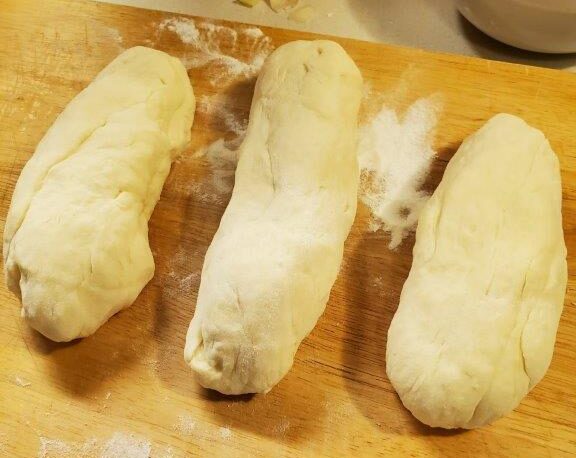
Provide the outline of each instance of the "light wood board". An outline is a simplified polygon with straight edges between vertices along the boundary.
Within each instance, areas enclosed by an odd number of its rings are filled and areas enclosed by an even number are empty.
[[[383,101],[400,113],[418,98],[437,93],[443,105],[434,141],[438,153],[428,185],[432,190],[461,141],[494,114],[502,111],[517,114],[546,133],[562,163],[564,224],[570,279],[553,361],[547,375],[512,414],[490,426],[475,431],[452,432],[430,429],[417,422],[402,406],[385,375],[386,333],[411,263],[412,237],[396,252],[387,250],[388,238],[367,231],[369,212],[361,205],[345,251],[345,260],[324,315],[300,348],[292,371],[268,395],[227,397],[203,390],[194,382],[182,356],[186,329],[193,314],[203,257],[224,209],[229,194],[210,195],[212,172],[207,160],[192,157],[195,151],[221,136],[231,137],[221,118],[204,110],[197,113],[190,148],[172,170],[150,224],[150,241],[156,260],[156,275],[131,308],[114,317],[93,336],[70,344],[53,344],[29,329],[19,316],[19,303],[2,283],[0,290],[0,456],[34,457],[41,451],[42,440],[59,440],[66,443],[44,443],[49,456],[80,456],[80,445],[97,457],[111,438],[132,437],[149,443],[153,457],[214,456],[459,456],[569,456],[576,453],[576,320],[575,294],[576,210],[576,74],[339,39],[357,63],[372,91],[366,113]],[[0,0],[0,220],[2,229],[17,175],[58,113],[121,49],[139,44],[150,45],[180,57],[194,58],[196,52],[170,31],[158,31],[157,23],[173,15],[110,5],[69,1]],[[200,104],[217,94],[241,120],[247,118],[254,78],[210,83],[222,70],[212,64],[188,71]],[[246,60],[252,43],[222,35],[222,51]],[[275,46],[294,39],[313,38],[309,34],[262,28]]]

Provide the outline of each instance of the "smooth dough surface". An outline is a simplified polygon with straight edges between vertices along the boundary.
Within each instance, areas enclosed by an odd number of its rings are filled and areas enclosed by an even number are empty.
[[[419,420],[429,425],[447,428],[475,428],[489,423],[513,410],[544,375],[550,363],[563,304],[567,279],[566,251],[563,235],[561,210],[562,194],[558,160],[543,134],[515,116],[500,113],[465,141],[448,165],[442,181],[422,212],[418,224],[412,269],[403,288],[398,309],[389,329],[387,347],[387,374],[404,404]]]
[[[359,173],[356,154],[357,118],[362,90],[362,77],[355,64],[338,44],[328,41],[296,41],[279,47],[267,60],[258,79],[251,109],[247,135],[241,147],[233,194],[205,258],[196,308],[187,336],[185,358],[200,384],[227,394],[269,391],[289,370],[300,342],[313,328],[324,309],[341,263],[344,243],[355,217]]]
[[[162,52],[142,47],[126,50],[106,67],[93,82],[72,100],[51,127],[22,171],[15,188],[4,231],[3,250],[6,280],[10,289],[21,298],[23,315],[31,326],[52,340],[67,341],[92,334],[111,316],[132,303],[154,274],[154,263],[148,242],[148,220],[158,200],[173,159],[189,141],[195,106],[194,95],[185,69],[180,61]]]

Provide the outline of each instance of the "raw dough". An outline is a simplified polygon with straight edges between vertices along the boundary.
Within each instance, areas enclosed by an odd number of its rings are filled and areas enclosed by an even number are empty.
[[[148,242],[148,220],[158,200],[173,159],[189,141],[195,106],[194,95],[185,69],[180,61],[162,52],[142,47],[126,50],[104,69],[91,84],[72,100],[45,135],[19,177],[5,225],[3,249],[6,279],[9,288],[22,299],[22,314],[32,326],[51,340],[66,341],[92,334],[111,316],[132,303],[154,274],[154,263]]]
[[[500,113],[465,141],[448,165],[442,181],[420,216],[416,237],[413,265],[401,295],[399,308],[389,329],[387,348],[387,374],[404,404],[419,420],[429,425],[447,428],[474,428],[487,424],[513,410],[545,374],[551,359],[567,281],[566,249],[563,238],[561,207],[562,194],[558,160],[543,134],[515,116]]]
[[[246,138],[241,147],[233,195],[205,258],[196,310],[187,335],[185,358],[202,386],[228,394],[269,391],[289,370],[300,342],[313,328],[324,309],[341,263],[344,243],[355,217],[359,173],[356,154],[357,118],[362,90],[362,77],[355,64],[338,44],[327,41],[295,41],[278,48],[266,61],[256,86]]]

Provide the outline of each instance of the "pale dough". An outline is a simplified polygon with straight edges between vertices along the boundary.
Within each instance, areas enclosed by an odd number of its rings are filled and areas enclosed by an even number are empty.
[[[201,385],[229,394],[268,391],[289,371],[299,344],[313,328],[324,309],[341,263],[344,243],[355,217],[359,172],[356,154],[358,112],[362,91],[362,77],[355,64],[338,44],[328,41],[295,41],[280,47],[266,61],[257,82],[246,137],[241,147],[233,194],[205,258],[195,313],[188,332],[184,357]]]
[[[510,412],[543,377],[551,360],[567,282],[566,250],[563,237],[561,208],[562,194],[558,160],[543,134],[515,116],[500,113],[463,143],[448,165],[442,181],[422,212],[418,224],[412,269],[402,291],[399,307],[389,329],[387,347],[387,374],[404,404],[419,420],[429,425],[447,428],[475,428],[486,424]]]
[[[154,274],[154,261],[148,243],[148,220],[158,200],[173,159],[189,141],[195,106],[195,98],[185,69],[180,61],[162,52],[142,47],[126,50],[104,69],[93,82],[70,102],[43,138],[18,179],[5,225],[3,249],[7,285],[22,299],[22,314],[32,326],[51,340],[66,341],[92,334],[111,316],[132,303]]]

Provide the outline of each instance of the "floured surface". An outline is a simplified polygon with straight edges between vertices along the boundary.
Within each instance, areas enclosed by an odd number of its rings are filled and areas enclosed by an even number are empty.
[[[367,451],[376,456],[570,456],[575,439],[576,381],[573,375],[576,346],[575,281],[571,275],[554,358],[548,374],[512,415],[478,431],[448,435],[423,427],[403,408],[385,374],[386,333],[410,267],[413,237],[410,233],[394,251],[389,251],[390,235],[382,230],[370,232],[371,209],[360,203],[339,276],[322,319],[297,352],[295,364],[288,376],[266,396],[227,398],[202,391],[193,381],[182,357],[185,333],[194,308],[204,255],[231,194],[216,190],[214,164],[225,163],[220,176],[227,187],[235,159],[213,146],[211,155],[195,156],[217,141],[232,151],[249,112],[255,77],[216,78],[220,69],[216,63],[188,69],[199,102],[190,146],[174,165],[150,223],[150,241],[156,265],[156,275],[131,308],[117,315],[90,338],[67,345],[51,344],[29,330],[19,318],[17,301],[2,285],[0,315],[0,456],[39,456],[41,437],[75,451],[90,443],[95,448],[87,458],[100,458],[103,446],[119,434],[149,446],[152,458],[203,456],[236,457],[273,456],[357,456]],[[421,190],[430,193],[438,183],[446,163],[464,138],[477,129],[497,111],[515,112],[546,133],[560,158],[564,185],[564,217],[569,269],[574,265],[576,206],[576,146],[573,102],[576,98],[575,75],[338,39],[355,60],[370,86],[362,124],[368,123],[383,109],[394,111],[401,126],[412,104],[439,93],[441,105],[429,145],[436,154]],[[16,176],[57,113],[122,49],[140,44],[153,46],[183,59],[193,59],[199,52],[170,30],[159,31],[159,24],[175,16],[114,6],[66,2],[22,0],[5,5],[0,20],[0,38],[12,44],[0,58],[0,118],[0,170],[1,222],[5,217]],[[240,25],[221,24],[238,31],[238,44],[233,46],[229,33],[218,35],[220,51],[246,63],[254,58],[249,40],[268,38],[273,46],[309,35]],[[194,18],[196,26],[207,21]]]
[[[99,439],[91,438],[82,443],[68,443],[62,440],[43,437],[39,437],[39,443],[38,458],[88,458],[92,457],[109,458],[150,458],[152,450],[150,442],[141,437],[131,434],[116,432],[109,438]],[[155,450],[154,456],[162,456],[160,450]]]
[[[239,79],[253,77],[258,73],[266,58],[273,49],[270,38],[264,35],[258,27],[233,28],[206,21],[197,21],[187,18],[172,17],[162,21],[157,25],[156,40],[161,39],[162,35],[168,31],[176,35],[193,52],[185,54],[183,61],[187,68],[201,68],[207,70],[210,83],[214,86],[219,86]],[[234,57],[239,46],[249,50],[247,58]],[[229,49],[224,48],[227,44]]]
[[[363,180],[360,192],[360,199],[370,209],[372,216],[369,225],[369,230],[375,232],[381,230],[390,235],[389,249],[397,248],[407,235],[416,228],[420,210],[428,196],[421,188],[428,175],[435,153],[432,147],[434,130],[437,122],[437,113],[440,109],[439,97],[429,97],[416,100],[401,117],[395,110],[384,104],[380,111],[361,127],[358,150],[359,160]]]

